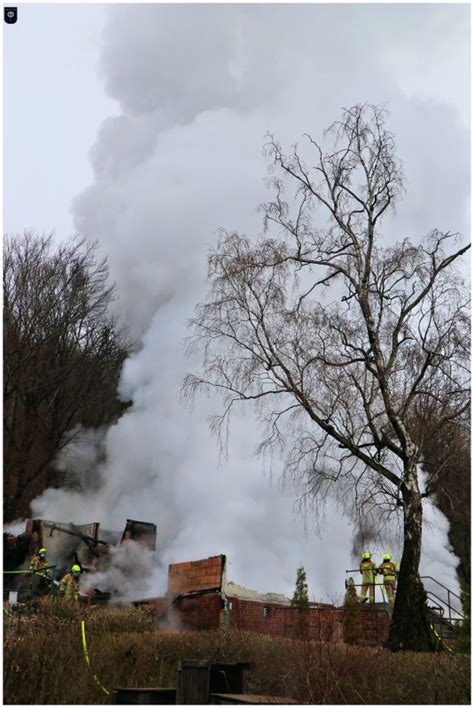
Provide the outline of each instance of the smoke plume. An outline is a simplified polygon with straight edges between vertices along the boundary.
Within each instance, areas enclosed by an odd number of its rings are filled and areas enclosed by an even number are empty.
[[[110,5],[101,54],[101,74],[107,93],[117,101],[118,115],[104,119],[91,152],[95,181],[78,196],[73,206],[77,231],[99,241],[120,291],[115,312],[141,346],[124,364],[119,394],[134,403],[103,438],[105,456],[93,459],[84,491],[49,490],[33,504],[37,517],[102,522],[106,527],[122,529],[127,517],[156,523],[161,565],[223,553],[229,558],[228,579],[258,590],[292,594],[299,563],[305,565],[312,599],[325,599],[344,590],[345,569],[351,568],[352,525],[329,501],[322,537],[305,533],[303,521],[293,511],[296,491],[274,485],[282,469],[271,478],[253,454],[259,438],[250,409],[234,418],[227,462],[222,464],[205,418],[220,409],[218,400],[199,400],[193,411],[185,409],[178,400],[182,377],[200,363],[183,357],[186,322],[205,295],[206,255],[221,226],[254,235],[262,230],[257,205],[271,197],[265,185],[266,164],[261,150],[268,130],[287,148],[307,131],[316,137],[348,106],[364,101],[389,104],[390,120],[409,181],[407,197],[386,229],[386,240],[426,234],[433,226],[467,231],[469,190],[468,125],[465,121],[469,77],[463,77],[465,41],[460,41],[455,52],[444,32],[445,22],[462,38],[466,14],[460,6],[324,5]],[[438,549],[447,549],[445,527],[433,542]],[[145,590],[162,592],[162,575],[157,571],[155,587]],[[417,53],[422,45],[424,53],[422,67]],[[399,57],[413,58],[400,67]],[[424,71],[432,64],[436,77]],[[389,549],[399,558],[400,546]],[[448,580],[454,585],[452,565]]]
[[[87,594],[88,590],[97,589],[104,593],[111,593],[111,603],[128,603],[141,598],[145,598],[157,593],[165,594],[167,585],[157,586],[156,581],[157,570],[162,570],[156,562],[155,554],[134,541],[130,540],[126,544],[111,548],[106,569],[96,572],[85,573],[81,578],[80,588],[82,593]],[[165,574],[161,572],[159,577],[164,578]]]

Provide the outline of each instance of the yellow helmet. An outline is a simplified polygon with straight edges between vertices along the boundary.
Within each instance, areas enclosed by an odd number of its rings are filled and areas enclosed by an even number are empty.
[[[366,552],[362,554],[362,558],[363,560],[370,559],[372,555],[370,552]]]
[[[71,572],[74,574],[79,574],[81,573],[81,569],[79,565],[75,564],[74,564],[71,569]]]
[[[43,547],[39,549],[38,553],[40,556],[45,555],[46,555],[47,551],[46,552],[46,548]]]
[[[384,553],[383,560],[386,561],[390,561],[392,557],[391,554],[387,553],[385,555]]]

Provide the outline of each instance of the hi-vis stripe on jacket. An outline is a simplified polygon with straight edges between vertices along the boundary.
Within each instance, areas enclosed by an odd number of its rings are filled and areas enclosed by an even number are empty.
[[[398,569],[397,564],[392,561],[385,561],[379,566],[379,570],[383,573],[384,581],[395,581],[396,577],[398,573]]]

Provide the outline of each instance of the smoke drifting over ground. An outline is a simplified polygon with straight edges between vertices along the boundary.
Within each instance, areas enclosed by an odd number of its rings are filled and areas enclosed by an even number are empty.
[[[74,202],[75,225],[80,233],[99,240],[120,290],[116,313],[142,347],[125,363],[119,393],[134,404],[104,438],[106,460],[93,463],[94,488],[83,493],[48,490],[34,505],[35,515],[47,518],[102,521],[106,527],[122,528],[126,517],[156,522],[162,564],[227,553],[229,579],[256,589],[291,594],[300,562],[306,567],[311,597],[322,600],[344,591],[344,569],[351,567],[352,531],[349,521],[330,503],[322,537],[305,536],[302,521],[293,515],[294,492],[274,487],[253,454],[258,438],[250,409],[234,420],[227,463],[219,466],[217,446],[206,425],[206,416],[219,409],[217,400],[199,400],[192,412],[180,405],[179,392],[183,375],[199,363],[183,359],[184,324],[205,294],[206,253],[221,226],[251,235],[262,230],[257,205],[271,197],[263,181],[267,169],[261,150],[268,130],[287,148],[307,131],[316,137],[340,114],[341,108],[358,102],[389,103],[393,129],[409,181],[407,197],[386,230],[387,239],[422,236],[434,226],[467,232],[469,196],[467,30],[468,9],[461,6],[332,5],[112,5],[103,37],[101,64],[105,89],[119,104],[119,115],[104,120],[90,154],[96,179]],[[445,546],[445,533],[433,541],[434,555]],[[399,559],[399,546],[371,549],[375,552],[389,550]]]

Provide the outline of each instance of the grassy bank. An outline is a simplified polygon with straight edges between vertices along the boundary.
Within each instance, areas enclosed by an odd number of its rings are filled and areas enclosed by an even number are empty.
[[[111,702],[96,684],[84,658],[79,621],[85,618],[89,653],[93,669],[104,687],[176,686],[177,662],[183,659],[207,659],[217,661],[251,661],[254,667],[247,674],[246,690],[251,693],[271,694],[290,697],[301,703],[355,704],[470,704],[470,657],[465,655],[393,654],[381,649],[274,638],[240,631],[171,633],[155,628],[152,616],[145,610],[111,609],[74,611],[56,607],[32,617],[4,618],[4,703],[9,704],[95,704]]]

